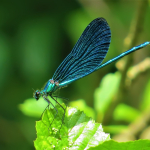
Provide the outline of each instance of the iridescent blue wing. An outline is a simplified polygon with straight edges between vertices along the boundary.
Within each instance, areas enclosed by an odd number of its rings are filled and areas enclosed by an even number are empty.
[[[71,52],[64,60],[57,69],[54,74],[52,79],[59,82],[59,86],[65,86],[76,80],[81,78],[91,73],[96,70],[96,69],[102,62],[106,55],[107,54],[111,39],[111,33],[110,28],[108,24],[104,18],[98,18],[94,20],[86,27],[86,28],[77,42]]]

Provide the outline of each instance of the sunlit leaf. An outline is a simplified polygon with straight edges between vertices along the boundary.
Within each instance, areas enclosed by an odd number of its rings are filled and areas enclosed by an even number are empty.
[[[80,111],[75,108],[67,107],[65,116],[63,120],[64,113],[64,109],[61,109],[63,108],[61,107],[66,108],[66,107],[63,103],[62,107],[58,105],[56,105],[55,109],[46,109],[46,110],[43,115],[42,120],[36,122],[37,138],[34,142],[34,143],[36,150],[46,149],[47,150],[54,148],[58,150],[67,149],[72,149],[81,150],[90,148],[90,147],[98,145],[106,140],[109,140],[110,138],[109,134],[104,133],[101,124],[95,123],[95,121],[88,117],[81,111]]]
[[[91,148],[88,150],[149,150],[150,148],[150,140],[140,140],[136,141],[122,142],[118,142],[111,140],[107,141],[105,141],[105,142],[96,147]]]

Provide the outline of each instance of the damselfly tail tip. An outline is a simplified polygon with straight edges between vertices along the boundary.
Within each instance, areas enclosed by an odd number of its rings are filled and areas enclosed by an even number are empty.
[[[150,45],[150,41],[148,41],[144,43],[148,44],[146,45]]]

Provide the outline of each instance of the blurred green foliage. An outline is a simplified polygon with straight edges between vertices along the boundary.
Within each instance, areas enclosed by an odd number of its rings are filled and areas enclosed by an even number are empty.
[[[57,1],[57,2],[49,0],[39,1],[21,1],[17,0],[13,1],[0,1],[0,93],[1,97],[0,112],[0,149],[10,150],[27,150],[34,149],[33,145],[33,141],[36,137],[35,126],[35,120],[41,119],[39,115],[33,115],[38,117],[30,117],[25,115],[18,109],[25,99],[30,99],[35,89],[40,88],[50,79],[58,66],[71,50],[88,23],[97,17],[104,17],[108,22],[111,28],[112,36],[112,40],[109,51],[105,60],[106,61],[121,53],[124,50],[123,45],[124,40],[128,33],[132,21],[135,17],[138,10],[138,4],[140,3],[135,0],[131,1],[124,1],[120,0],[112,1],[108,0],[84,1]],[[112,102],[112,98],[105,102],[102,101],[105,99],[96,100],[95,95],[99,95],[98,89],[107,93],[114,89],[110,89],[114,85],[108,85],[108,88],[103,89],[103,84],[95,91],[104,75],[111,72],[114,73],[116,70],[114,63],[76,82],[61,90],[59,94],[60,96],[69,98],[69,101],[80,99],[84,99],[86,102],[87,108],[91,108],[92,112],[91,116],[95,116],[97,121],[102,121],[110,106],[109,100]],[[130,92],[125,96],[126,101],[122,102],[128,106],[123,108],[134,108],[133,113],[134,111],[133,119],[141,110],[141,112],[148,108],[150,99],[149,90],[150,84],[149,71],[146,71],[137,77],[129,88],[128,88]],[[150,4],[147,3],[146,13],[145,13],[143,26],[141,34],[137,44],[139,44],[150,39],[150,30],[149,26],[150,22]],[[150,55],[150,47],[146,47],[138,52],[134,52],[134,65]],[[110,124],[103,124],[107,126],[121,124],[127,126],[130,120],[132,119],[126,120],[115,121],[115,117],[120,118],[115,115]],[[114,110],[114,114],[120,112],[119,110]],[[104,109],[99,110],[100,106]],[[100,104],[96,105],[96,103],[102,103],[102,105]],[[33,110],[37,107],[32,108],[28,105]],[[38,113],[37,110],[33,113]],[[97,111],[94,114],[93,111]]]

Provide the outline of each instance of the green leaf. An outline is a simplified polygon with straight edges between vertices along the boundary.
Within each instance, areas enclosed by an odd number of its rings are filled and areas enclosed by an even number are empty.
[[[141,110],[145,110],[150,104],[150,91],[149,93],[150,85],[150,79],[147,83],[147,84],[144,91],[143,98],[143,99],[140,106],[141,108]]]
[[[34,117],[38,117],[39,118],[47,106],[49,104],[44,100],[42,99],[44,98],[40,98],[37,102],[35,99],[35,98],[32,98],[25,100],[23,104],[19,104],[19,108],[22,112],[24,114],[28,116]]]
[[[127,129],[128,127],[129,126],[121,125],[110,125],[108,126],[103,126],[104,131],[112,134],[118,134]]]
[[[97,146],[98,145],[106,140],[109,140],[110,138],[109,134],[104,133],[101,124],[95,123],[95,121],[88,117],[81,111],[80,111],[75,108],[67,107],[63,104],[62,107],[61,106],[57,104],[54,108],[46,109],[44,113],[43,114],[42,119],[41,121],[37,121],[36,124],[37,137],[34,143],[36,150],[49,150],[54,148],[58,150],[66,149],[70,149],[70,150],[74,149],[79,150],[87,149],[93,146]],[[66,111],[64,119],[63,119],[64,113],[64,109],[61,107],[66,108]],[[62,123],[63,120],[63,124]]]
[[[136,141],[122,142],[118,142],[111,140],[107,141],[105,141],[105,142],[96,147],[91,148],[88,150],[150,150],[150,140],[140,140]]]
[[[135,120],[140,114],[140,112],[136,109],[127,105],[122,103],[123,104],[120,104],[115,108],[113,116],[115,120],[130,122],[134,122],[132,121]]]
[[[120,80],[120,76],[121,77],[119,72],[117,72],[113,74],[111,73],[112,74],[107,74],[102,80],[100,84],[100,87],[95,90],[94,96],[95,100],[94,105],[95,109],[98,113],[99,117],[100,115],[102,119],[98,121],[101,121],[103,118],[103,116],[105,112],[109,106],[118,89]]]
[[[23,104],[19,104],[19,108],[22,112],[24,114],[27,116],[33,117],[37,117],[40,118],[42,113],[43,113],[45,109],[48,105],[48,103],[41,97],[38,101],[34,98],[32,98],[25,100]],[[57,100],[60,104],[62,101],[62,100],[58,98],[57,97]],[[50,102],[54,105],[55,105],[55,101]],[[49,96],[48,98],[50,98]]]
[[[81,99],[78,100],[69,102],[69,104],[68,105],[72,107],[75,107],[81,111],[85,111],[84,112],[88,117],[92,117],[94,120],[95,116],[95,112],[94,109],[90,107],[86,104],[85,100]]]

